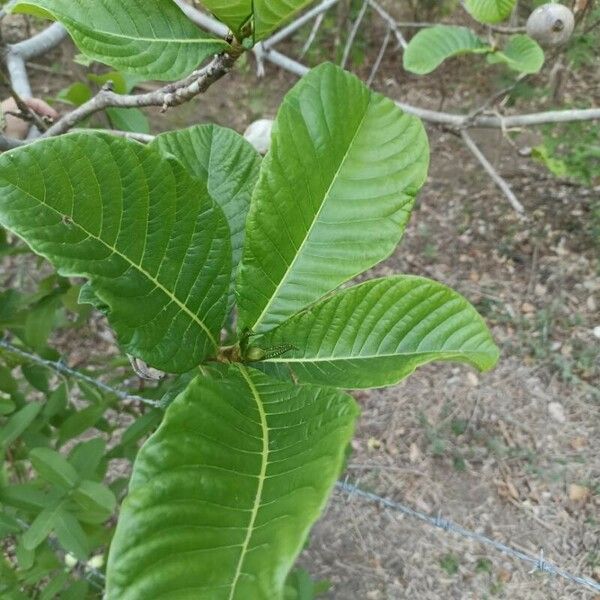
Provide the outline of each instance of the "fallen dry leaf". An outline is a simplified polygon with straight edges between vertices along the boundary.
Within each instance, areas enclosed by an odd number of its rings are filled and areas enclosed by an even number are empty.
[[[577,451],[581,450],[587,446],[588,444],[588,439],[582,436],[577,436],[571,440],[570,445],[572,449]]]
[[[590,491],[587,487],[575,484],[570,484],[568,491],[569,499],[574,502],[585,503],[589,499],[590,495]]]

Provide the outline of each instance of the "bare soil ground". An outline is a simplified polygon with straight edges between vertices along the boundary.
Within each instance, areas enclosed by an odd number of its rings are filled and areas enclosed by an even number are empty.
[[[600,579],[600,343],[593,330],[600,325],[600,226],[591,209],[600,196],[600,188],[586,188],[553,179],[543,168],[520,156],[499,132],[475,131],[476,139],[524,203],[528,218],[520,220],[455,135],[431,127],[432,171],[403,242],[396,254],[376,270],[376,274],[403,272],[430,276],[456,288],[477,305],[492,327],[503,352],[498,369],[483,375],[449,364],[426,366],[396,388],[357,394],[363,412],[345,476],[353,483],[431,514],[441,513],[443,517],[535,555],[543,548],[545,557],[578,574]],[[600,599],[593,592],[547,575],[529,573],[530,568],[487,548],[336,491],[300,562],[314,575],[332,582],[329,598],[341,600],[508,598],[514,600]],[[266,79],[256,80],[253,63],[247,63],[196,101],[164,115],[150,112],[155,132],[208,121],[243,129],[255,119],[274,115],[278,104],[295,79],[269,66]],[[489,76],[464,59],[438,77],[417,80],[402,73],[398,56],[389,56],[374,87],[389,95],[423,106],[451,110],[477,103],[473,95],[485,98],[491,85]],[[48,63],[38,70],[37,87],[50,93],[68,82],[72,76]],[[532,145],[530,134],[522,134],[516,145]],[[598,95],[597,81],[581,93]],[[57,54],[54,64],[65,65],[68,56]],[[357,70],[368,74],[368,60]],[[378,47],[368,38],[366,47]]]

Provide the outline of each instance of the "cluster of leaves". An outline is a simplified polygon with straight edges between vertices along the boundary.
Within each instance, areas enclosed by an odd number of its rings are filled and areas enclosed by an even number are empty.
[[[12,600],[36,598],[47,600],[57,597],[75,600],[97,596],[103,582],[96,574],[105,562],[103,556],[115,528],[111,523],[117,498],[122,498],[128,482],[128,477],[111,478],[110,484],[105,483],[109,460],[134,460],[140,440],[159,424],[161,413],[155,409],[147,412],[121,406],[117,399],[82,381],[75,383],[57,377],[47,368],[0,347],[0,540],[6,557],[0,563],[0,597]],[[10,270],[2,283],[5,288],[0,294],[0,329],[23,347],[50,362],[61,358],[48,344],[54,330],[76,330],[90,316],[90,306],[76,303],[81,286],[55,274],[41,278],[33,291],[28,291],[36,278],[27,276],[18,289],[8,287],[8,278],[19,274]],[[0,230],[0,259],[15,261],[26,249],[8,238],[5,230]],[[113,439],[118,422],[110,415],[128,413],[130,424],[108,449],[106,441]],[[39,259],[21,256],[19,260],[26,269],[40,269]],[[118,366],[118,361],[105,361],[108,372]]]
[[[546,126],[543,130],[543,143],[535,147],[533,151],[533,156],[545,165],[556,176],[562,178],[569,178],[587,185],[596,185],[600,180],[600,126],[587,123],[575,123],[565,126]]]
[[[543,50],[535,40],[524,34],[511,35],[501,48],[495,41],[483,41],[471,28],[451,25],[437,25],[423,29],[413,37],[405,51],[403,60],[405,69],[416,74],[424,75],[432,72],[446,60],[452,57],[463,54],[481,54],[486,56],[488,63],[493,64],[501,63],[520,73],[536,73],[542,68],[545,59]],[[494,24],[505,20],[512,12],[516,4],[515,0],[466,0],[465,6],[474,19],[484,24]]]
[[[286,96],[275,121],[271,151],[264,160],[235,132],[210,125],[164,134],[147,146],[105,133],[79,133],[39,141],[0,156],[0,222],[55,266],[62,278],[85,278],[77,299],[105,313],[124,351],[176,377],[162,400],[167,409],[134,414],[132,424],[108,449],[103,439],[80,440],[91,427],[111,436],[114,426],[105,413],[117,403],[77,383],[90,405],[73,411],[73,391],[64,382],[48,385],[47,403],[28,403],[26,397],[11,396],[2,430],[7,432],[8,471],[1,487],[6,535],[16,546],[10,554],[18,571],[2,579],[21,589],[32,568],[37,576],[25,585],[72,576],[48,557],[56,546],[87,573],[91,552],[110,544],[106,572],[106,598],[124,600],[175,594],[182,598],[306,598],[319,592],[300,572],[285,581],[342,468],[358,414],[356,402],[342,389],[391,386],[432,360],[460,361],[485,371],[495,364],[499,353],[482,319],[466,300],[438,282],[402,275],[345,285],[389,256],[400,240],[429,166],[429,148],[422,124],[339,68],[324,64],[310,73]],[[86,56],[139,76],[166,80],[186,76],[201,58],[228,49],[228,42],[208,37],[191,26],[171,0],[88,3],[81,0],[19,0],[16,8],[61,20]],[[284,0],[205,1],[206,6],[233,30],[239,42],[263,38],[309,2]],[[134,459],[133,472],[114,533],[106,523],[124,491],[124,482],[101,483],[112,458]],[[25,486],[28,502],[9,501],[17,486]],[[137,453],[137,442],[160,422],[159,427]],[[222,341],[223,326],[236,322],[227,343]],[[58,411],[45,416],[46,406],[59,406]],[[18,365],[7,364],[11,378]],[[17,329],[12,333],[29,345]]]

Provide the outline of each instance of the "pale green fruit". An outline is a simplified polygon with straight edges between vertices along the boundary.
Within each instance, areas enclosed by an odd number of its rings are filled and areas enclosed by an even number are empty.
[[[534,10],[527,21],[527,34],[544,46],[551,46],[563,44],[569,40],[573,32],[575,25],[575,21],[573,13],[567,6],[556,3],[547,3]]]

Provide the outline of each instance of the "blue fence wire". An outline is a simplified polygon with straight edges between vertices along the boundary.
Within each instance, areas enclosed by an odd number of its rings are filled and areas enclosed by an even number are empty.
[[[464,538],[472,540],[491,547],[508,556],[532,565],[531,573],[540,572],[560,577],[573,583],[590,588],[596,591],[600,591],[600,583],[590,578],[573,574],[550,561],[545,560],[543,550],[536,556],[525,553],[510,546],[456,524],[444,518],[440,514],[432,516],[414,509],[403,504],[362,489],[346,481],[339,481],[336,485],[337,489],[349,495],[361,498],[384,508],[398,512],[445,531],[455,533]]]

